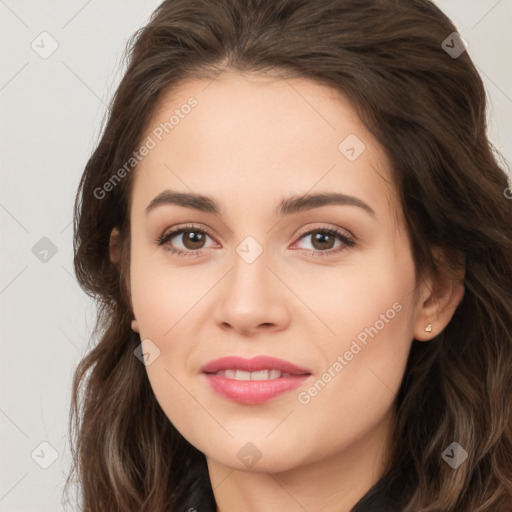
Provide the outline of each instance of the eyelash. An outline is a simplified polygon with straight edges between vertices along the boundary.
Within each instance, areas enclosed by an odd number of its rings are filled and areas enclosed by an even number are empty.
[[[301,231],[298,234],[299,240],[307,235],[311,235],[318,232],[325,234],[332,235],[345,244],[345,246],[340,248],[323,251],[317,250],[305,250],[308,255],[323,257],[340,253],[349,247],[353,247],[356,243],[354,239],[348,235],[334,228],[315,228],[307,230]],[[175,228],[163,233],[156,241],[159,247],[163,245],[176,236],[190,230],[201,233],[213,238],[207,231],[192,224]],[[202,250],[189,250],[185,251],[168,246],[165,248],[173,254],[180,256],[199,256]]]

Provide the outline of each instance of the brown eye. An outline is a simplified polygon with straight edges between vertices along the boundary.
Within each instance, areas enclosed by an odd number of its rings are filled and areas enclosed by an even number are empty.
[[[317,228],[304,232],[304,231],[300,234],[299,241],[310,240],[310,247],[301,247],[304,249],[312,256],[327,256],[337,254],[346,249],[355,245],[355,240],[349,235],[336,229],[328,228]]]
[[[208,238],[212,238],[202,229],[191,226],[178,228],[168,231],[157,239],[157,243],[174,253],[181,255],[199,255],[202,249],[209,248],[205,244]]]
[[[203,248],[205,241],[205,234],[197,230],[188,229],[183,231],[182,232],[182,241],[186,249],[194,250],[195,249],[199,249]]]
[[[312,234],[312,244],[315,249],[322,250],[327,250],[333,248],[336,239],[335,236],[320,230],[321,231],[314,231]]]

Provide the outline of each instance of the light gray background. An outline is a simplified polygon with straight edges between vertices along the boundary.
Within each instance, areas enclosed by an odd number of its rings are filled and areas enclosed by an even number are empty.
[[[94,319],[94,306],[77,285],[72,271],[72,206],[80,176],[87,160],[99,138],[101,122],[108,102],[122,74],[121,58],[127,38],[146,21],[160,0],[66,0],[33,1],[0,0],[0,51],[1,55],[0,98],[2,121],[0,125],[0,211],[1,249],[0,272],[1,354],[0,421],[0,512],[62,511],[61,495],[70,460],[67,432],[72,372],[84,353]],[[483,77],[490,101],[490,138],[501,153],[511,162],[512,158],[512,66],[510,61],[512,14],[512,0],[439,0],[435,3],[450,16],[469,45],[468,50]],[[60,46],[48,59],[42,59],[30,45],[44,31],[48,31]],[[43,263],[31,249],[44,237],[50,239],[58,252]],[[42,442],[48,443],[59,455],[47,469],[40,467],[51,462],[52,448]]]

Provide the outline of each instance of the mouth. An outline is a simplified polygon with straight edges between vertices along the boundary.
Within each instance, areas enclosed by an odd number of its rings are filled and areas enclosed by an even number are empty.
[[[298,376],[293,374],[283,372],[277,369],[267,369],[251,372],[238,369],[227,369],[225,370],[220,370],[214,373],[206,372],[205,373],[222,377],[226,377],[232,379],[240,381],[258,380],[260,381],[278,379],[284,377],[293,377]]]
[[[244,372],[255,373],[263,371],[279,371],[284,374],[297,375],[311,374],[311,370],[299,366],[283,359],[265,355],[261,355],[248,359],[238,356],[229,356],[220,358],[209,362],[201,368],[201,372],[208,373],[216,373],[223,370],[232,370]],[[241,380],[248,380],[242,372],[241,375]]]
[[[267,356],[259,356],[252,359],[246,359],[235,356],[231,356],[211,361],[200,370],[212,390],[222,397],[235,402],[246,404],[261,404],[292,390],[302,385],[313,375],[308,369],[302,368],[287,361]]]

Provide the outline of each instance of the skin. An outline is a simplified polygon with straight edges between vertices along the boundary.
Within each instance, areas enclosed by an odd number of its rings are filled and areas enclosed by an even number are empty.
[[[199,103],[139,164],[134,177],[131,206],[130,290],[134,316],[133,328],[160,350],[160,354],[146,369],[155,396],[170,421],[190,443],[205,454],[219,512],[348,511],[382,475],[394,422],[393,402],[399,388],[413,338],[427,342],[446,327],[463,295],[463,288],[450,278],[418,280],[402,213],[390,181],[389,162],[383,150],[363,125],[349,101],[340,93],[311,81],[226,71],[213,81],[186,81],[164,98],[156,110],[145,137],[193,95]],[[214,358],[237,354],[248,358],[264,354],[282,358],[313,371],[309,382],[260,406],[240,404],[217,395],[205,383],[199,369]],[[349,347],[357,335],[373,324],[397,302],[402,309],[335,375],[307,404],[299,403],[298,394],[308,390]],[[374,210],[375,216],[354,205],[327,205],[278,218],[273,211],[282,199],[296,194],[334,191],[359,198]],[[171,204],[159,205],[146,216],[145,207],[165,189],[203,194],[217,200],[223,211],[218,215]],[[174,255],[154,241],[171,227],[192,223],[208,232],[203,248],[190,249],[180,234],[166,245],[200,253],[199,257]],[[356,245],[327,256],[310,255],[345,245],[315,245],[312,235],[296,236],[304,228],[335,228],[355,238]],[[367,147],[355,161],[349,161],[337,146],[350,134],[355,134]],[[252,236],[264,251],[249,264],[235,250],[246,236]],[[255,465],[249,468],[236,454],[250,441],[262,455]],[[111,261],[119,262],[119,231],[111,232]],[[432,332],[423,330],[430,322]]]

